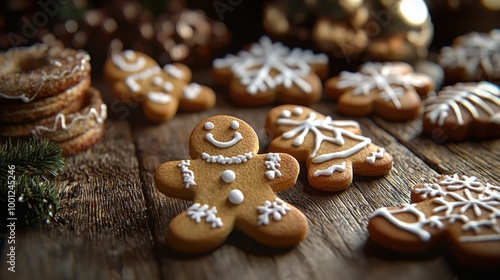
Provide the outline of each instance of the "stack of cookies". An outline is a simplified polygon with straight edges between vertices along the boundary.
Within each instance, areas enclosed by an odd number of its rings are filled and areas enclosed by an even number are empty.
[[[104,137],[107,108],[103,102],[99,91],[91,86],[89,55],[85,51],[50,47],[40,44],[30,47],[14,48],[0,54],[0,137],[8,137],[19,138],[33,136],[41,138],[47,138],[58,143],[62,149],[65,155],[71,155],[87,149]]]

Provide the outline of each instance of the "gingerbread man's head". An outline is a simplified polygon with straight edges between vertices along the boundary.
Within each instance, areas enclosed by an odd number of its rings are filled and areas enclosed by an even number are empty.
[[[231,159],[232,158],[236,159],[240,157],[245,157],[245,154],[256,154],[258,151],[258,138],[252,127],[246,123],[236,118],[229,116],[215,116],[206,119],[198,124],[193,130],[190,137],[190,154],[192,158],[202,158],[206,160],[215,159],[220,156]]]

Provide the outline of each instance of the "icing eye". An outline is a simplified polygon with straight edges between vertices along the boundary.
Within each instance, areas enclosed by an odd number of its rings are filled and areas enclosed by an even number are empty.
[[[296,115],[301,115],[303,113],[303,109],[299,107],[297,107],[293,110],[293,114]]]
[[[153,85],[158,86],[162,85],[163,84],[163,80],[162,77],[156,76],[155,76],[152,81]]]
[[[204,126],[205,130],[211,131],[209,130],[212,130],[214,128],[214,124],[211,122],[207,122],[207,124],[206,122]]]
[[[288,110],[283,110],[281,113],[281,117],[289,118],[291,116],[291,112]]]
[[[167,83],[166,81],[163,85],[163,90],[167,92],[173,91],[174,87],[172,83],[167,81]]]
[[[232,121],[231,121],[230,125],[232,129],[236,129],[235,130],[239,128],[239,122],[235,120],[234,120]]]

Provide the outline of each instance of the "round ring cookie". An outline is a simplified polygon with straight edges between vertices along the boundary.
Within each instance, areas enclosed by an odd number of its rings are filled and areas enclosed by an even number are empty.
[[[0,104],[0,123],[20,123],[33,121],[53,115],[63,110],[70,104],[77,102],[81,99],[82,103],[85,100],[84,96],[90,86],[91,81],[90,76],[85,78],[77,84],[60,94],[50,97],[35,100],[31,102],[23,104],[14,104],[6,105]]]
[[[0,98],[8,100],[12,99],[21,101],[27,103],[37,99],[53,96],[62,92],[78,83],[90,74],[90,57],[86,52],[81,50],[65,49],[39,44],[28,47],[13,48],[5,52],[0,54]]]
[[[445,69],[445,79],[447,84],[452,84],[458,82],[466,82],[487,80],[496,83],[500,83],[500,29],[495,29],[487,33],[483,33],[473,32],[457,37],[450,46],[442,47],[438,62]]]
[[[394,251],[409,254],[420,254],[441,248],[447,249],[452,257],[461,267],[497,269],[500,262],[500,186],[480,181],[474,176],[460,176],[456,175],[444,175],[435,183],[420,184],[412,188],[411,197],[411,204],[406,204],[399,207],[383,207],[372,214],[368,226],[370,238],[375,244]]]
[[[275,192],[289,188],[295,184],[299,171],[299,164],[292,156],[282,153],[257,154],[259,147],[258,137],[252,127],[240,119],[230,116],[219,115],[208,118],[200,122],[192,131],[189,142],[190,159],[166,162],[157,167],[154,177],[155,184],[159,191],[168,196],[188,200],[193,200],[193,204],[169,223],[166,244],[179,251],[191,253],[207,252],[221,245],[233,230],[237,229],[259,242],[270,247],[294,247],[306,237],[308,227],[306,218],[298,209],[277,197]]]
[[[488,82],[484,81],[477,83],[459,83],[452,86],[448,86],[439,91],[435,97],[429,98],[426,102],[424,109],[423,122],[423,132],[430,136],[438,135],[440,139],[455,141],[462,141],[468,139],[490,139],[500,137],[500,87]]]
[[[279,152],[291,154],[299,161],[307,163],[307,174],[310,185],[317,189],[325,191],[340,191],[346,189],[351,183],[354,175],[369,176],[379,176],[389,173],[392,167],[392,156],[382,148],[373,144],[370,138],[362,136],[359,124],[354,121],[333,120],[330,116],[325,116],[309,108],[296,105],[281,105],[269,111],[266,121],[266,132],[272,139],[268,148],[270,152]]]
[[[425,96],[434,89],[434,82],[429,76],[422,74],[414,73],[412,68],[409,64],[401,62],[387,63],[373,63],[369,62],[362,65],[357,73],[345,72],[341,72],[339,76],[327,80],[325,87],[325,94],[332,99],[337,101],[338,107],[338,112],[344,115],[356,117],[366,116],[373,113],[387,120],[396,121],[405,121],[417,117],[420,113],[421,104],[420,96]]]
[[[213,71],[216,82],[229,86],[230,97],[235,104],[242,106],[262,106],[270,104],[277,100],[282,103],[300,104],[305,105],[318,101],[322,93],[321,79],[327,78],[329,68],[326,54],[314,54],[309,50],[293,49],[291,50],[280,43],[274,43],[267,37],[262,37],[258,43],[253,43],[248,51],[241,51],[236,55],[227,55],[226,57],[214,60],[213,65]]]

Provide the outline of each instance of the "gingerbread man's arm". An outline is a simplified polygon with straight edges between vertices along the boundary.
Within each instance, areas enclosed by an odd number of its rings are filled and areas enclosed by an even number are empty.
[[[162,193],[168,196],[188,200],[193,200],[195,193],[195,189],[196,183],[193,171],[191,167],[191,161],[187,160],[166,162],[158,166],[154,175],[154,181],[157,189]]]
[[[298,162],[295,158],[288,154],[284,153],[269,153],[264,156],[266,170],[265,174],[273,191],[280,191],[288,188],[294,185],[296,181],[300,171],[300,167]]]

